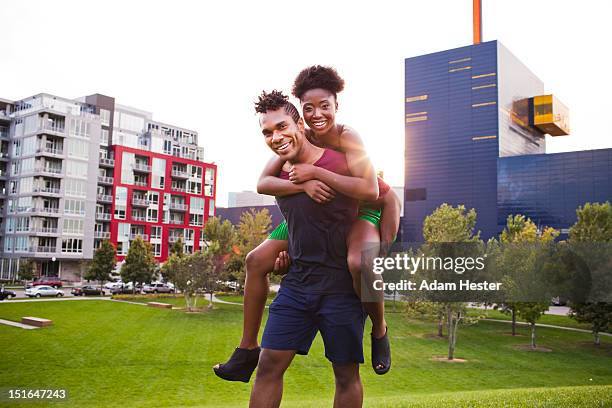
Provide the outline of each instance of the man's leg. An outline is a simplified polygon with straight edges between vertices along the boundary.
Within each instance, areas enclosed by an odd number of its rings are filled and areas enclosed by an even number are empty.
[[[246,275],[243,315],[243,335],[239,347],[235,349],[229,360],[222,364],[218,364],[213,367],[215,374],[221,378],[230,381],[237,381],[248,382],[257,365],[259,355],[258,334],[268,293],[269,283],[267,275],[274,267],[274,263],[279,252],[287,249],[287,241],[272,239],[267,239],[246,256]]]
[[[256,376],[251,394],[249,406],[253,408],[272,408],[279,407],[282,399],[283,383],[283,377],[284,373],[289,366],[297,351],[263,349],[260,356]]]
[[[246,276],[244,292],[243,329],[243,334],[239,347],[247,349],[257,348],[258,344],[258,335],[269,288],[268,273],[272,271],[275,262],[279,252],[287,250],[288,242],[285,240],[267,239],[248,254],[246,258]]]
[[[347,364],[333,364],[333,368],[335,377],[335,389],[334,408],[348,408],[361,407],[363,402],[363,388],[359,373],[359,364],[355,363],[349,363]]]

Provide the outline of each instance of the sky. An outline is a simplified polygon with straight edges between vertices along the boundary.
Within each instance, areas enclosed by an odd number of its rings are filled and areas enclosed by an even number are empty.
[[[345,80],[345,89],[339,96],[338,121],[356,129],[361,134],[375,167],[383,172],[390,185],[403,186],[404,126],[404,59],[410,57],[472,44],[472,0],[386,1],[213,1],[95,1],[40,1],[0,2],[0,98],[17,100],[42,92],[72,98],[98,93],[115,97],[117,103],[153,112],[153,119],[198,131],[200,144],[205,150],[205,159],[218,165],[217,206],[226,206],[229,191],[254,190],[260,172],[271,153],[265,145],[252,104],[262,90],[280,89],[289,94],[294,77],[303,68],[315,64],[334,66]],[[612,37],[612,2],[605,0],[574,1],[564,0],[483,0],[483,41],[499,40],[544,82],[546,92],[555,94],[570,110],[571,136],[547,138],[547,153],[612,147],[612,132],[607,124],[611,94],[609,41]]]

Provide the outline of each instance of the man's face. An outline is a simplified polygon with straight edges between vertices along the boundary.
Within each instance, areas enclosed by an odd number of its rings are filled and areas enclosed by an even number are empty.
[[[282,159],[286,161],[294,161],[300,152],[304,142],[304,126],[301,118],[297,124],[291,116],[286,113],[283,108],[273,111],[269,111],[260,115],[260,126],[266,142],[273,152],[277,154]]]

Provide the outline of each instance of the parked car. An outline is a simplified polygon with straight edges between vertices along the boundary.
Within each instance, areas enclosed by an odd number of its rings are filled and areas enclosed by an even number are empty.
[[[16,297],[16,292],[9,290],[3,289],[1,290],[0,291],[0,301],[5,300],[3,299],[8,299]]]
[[[147,285],[146,285],[142,288],[143,293],[170,293],[174,291],[174,289],[167,284],[163,283],[152,283]]]
[[[39,298],[43,296],[53,296],[60,297],[64,296],[64,292],[62,290],[51,287],[52,286],[43,285],[41,286],[34,286],[26,289],[25,294],[26,296]]]
[[[115,281],[107,282],[104,286],[104,288],[111,290],[115,288],[121,288],[123,285],[123,283],[120,279],[119,281]]]
[[[58,288],[63,286],[61,280],[57,277],[40,277],[32,283],[32,286],[50,286],[56,288]]]
[[[80,287],[74,287],[71,292],[74,296],[95,295],[100,295],[104,296],[105,294],[104,290],[101,290],[99,286],[87,285]]]
[[[139,288],[138,288],[134,291],[132,286],[124,285],[124,286],[111,289],[111,293],[112,295],[123,294],[129,294],[136,293],[136,294],[140,293],[141,289]]]

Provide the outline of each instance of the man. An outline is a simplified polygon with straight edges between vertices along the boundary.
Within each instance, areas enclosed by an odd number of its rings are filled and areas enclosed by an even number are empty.
[[[262,340],[262,348],[255,381],[251,396],[251,407],[279,407],[282,397],[283,375],[296,354],[307,354],[317,332],[321,333],[325,347],[325,355],[332,363],[336,384],[334,407],[358,407],[362,405],[363,390],[359,374],[359,364],[363,362],[362,342],[365,316],[359,298],[355,295],[347,263],[346,236],[357,213],[357,201],[338,193],[329,203],[317,203],[303,192],[276,199],[288,225],[290,266],[278,295],[272,303]],[[312,164],[342,175],[350,175],[344,154],[314,146],[305,137],[304,124],[297,110],[281,92],[262,93],[255,109],[260,115],[260,126],[268,147],[287,162],[279,177],[288,179],[291,166],[300,163]]]

